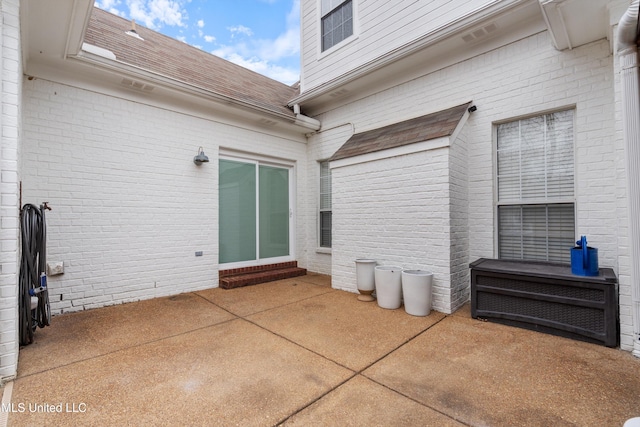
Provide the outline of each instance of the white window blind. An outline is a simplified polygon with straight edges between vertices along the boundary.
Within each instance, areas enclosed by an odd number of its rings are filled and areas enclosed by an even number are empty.
[[[352,0],[342,1],[344,0],[322,0],[321,23],[322,51],[325,51],[349,37],[353,34],[353,9]]]
[[[319,217],[320,227],[319,233],[320,247],[331,247],[332,220],[331,201],[331,175],[328,162],[320,162],[320,198],[319,209],[320,213]]]
[[[321,12],[323,17],[337,7],[341,5],[345,0],[322,0],[321,5]]]
[[[573,109],[501,124],[497,128],[498,233],[499,258],[507,258],[568,262],[575,235],[574,197]]]

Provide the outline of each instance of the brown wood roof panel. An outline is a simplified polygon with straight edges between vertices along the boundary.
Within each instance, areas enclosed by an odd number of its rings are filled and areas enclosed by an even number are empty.
[[[433,139],[452,135],[458,124],[471,104],[467,103],[437,112],[372,130],[355,134],[344,143],[329,160],[333,161],[384,150]]]
[[[286,106],[289,100],[298,94],[298,89],[281,83],[182,42],[138,25],[136,31],[143,40],[125,33],[131,29],[131,22],[118,16],[94,7],[84,39],[86,43],[111,51],[118,61],[224,96],[276,112],[294,116],[293,112]]]

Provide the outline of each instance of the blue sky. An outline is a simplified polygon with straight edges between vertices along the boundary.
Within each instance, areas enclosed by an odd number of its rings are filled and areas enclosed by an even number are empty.
[[[96,0],[95,6],[128,19],[134,19],[137,24],[157,31],[284,83],[292,84],[299,80],[300,58],[300,23],[299,0]]]

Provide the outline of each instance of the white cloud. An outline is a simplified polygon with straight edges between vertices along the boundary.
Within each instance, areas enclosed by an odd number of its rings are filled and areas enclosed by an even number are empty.
[[[97,0],[94,4],[95,7],[102,9],[119,16],[125,16],[125,12],[117,8],[121,3],[121,0]]]
[[[280,35],[274,40],[259,40],[257,43],[259,47],[259,53],[260,57],[271,60],[277,60],[298,54],[300,49],[299,40],[299,30],[292,28]]]
[[[212,53],[239,65],[287,84],[293,84],[299,80],[299,65],[291,66],[281,65],[287,62],[287,59],[295,58],[299,55],[300,47],[300,24],[299,20],[300,12],[300,0],[294,0],[286,19],[286,30],[274,39],[247,39],[234,44],[221,46]],[[240,25],[229,29],[233,35],[238,34],[253,35],[249,28]]]
[[[253,35],[253,33],[251,29],[247,27],[242,25],[237,25],[239,26],[230,27],[226,28],[232,33],[232,39],[235,35],[239,34],[243,34],[249,37]]]
[[[204,35],[204,40],[209,43],[213,43],[216,39],[215,36],[208,35]]]
[[[205,25],[204,21],[202,19],[197,21],[197,25],[199,28],[203,28]]]
[[[274,61],[298,55],[300,50],[300,0],[294,0],[291,9],[287,15],[286,22],[286,31],[273,40],[259,40],[257,43],[260,57]]]
[[[299,74],[298,70],[287,68],[256,57],[252,57],[248,58],[232,52],[230,53],[228,49],[224,49],[222,50],[216,50],[210,53],[220,56],[229,61],[258,73],[279,81],[286,84],[291,85],[299,80]]]
[[[183,27],[185,26],[184,20],[188,17],[183,7],[185,0],[126,0],[129,10],[130,17],[134,19],[149,28],[156,30],[165,25]]]
[[[292,4],[292,7],[287,16],[287,25],[293,27],[297,26],[298,28],[300,24],[300,0],[294,0]]]

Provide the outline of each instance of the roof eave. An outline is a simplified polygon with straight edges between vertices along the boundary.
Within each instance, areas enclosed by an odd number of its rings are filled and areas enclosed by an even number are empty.
[[[304,105],[305,103],[318,97],[331,92],[342,86],[361,79],[394,63],[417,53],[431,46],[435,45],[468,28],[473,26],[477,23],[496,15],[502,14],[520,6],[537,2],[537,0],[495,0],[465,15],[443,27],[438,28],[410,42],[352,70],[338,77],[303,92],[289,101],[288,105],[292,106],[296,104]]]
[[[69,55],[67,59],[76,60],[89,66],[124,75],[137,78],[196,97],[205,98],[218,103],[233,106],[243,110],[250,110],[310,131],[317,131],[320,126],[317,120],[292,112],[288,114],[273,110],[260,105],[224,95],[163,75],[113,59],[107,55],[89,52],[86,50],[82,50],[75,55]]]

